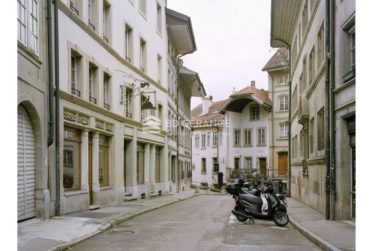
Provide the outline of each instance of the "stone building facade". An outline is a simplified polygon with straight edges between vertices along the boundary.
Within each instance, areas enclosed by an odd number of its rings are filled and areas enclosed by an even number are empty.
[[[304,0],[302,1],[272,1],[271,47],[287,47],[290,51],[290,87],[291,91],[290,108],[290,136],[291,141],[289,154],[291,163],[290,178],[291,196],[318,210],[325,215],[327,219],[354,219],[355,215],[355,68],[355,0],[339,1]]]
[[[262,70],[268,72],[268,92],[269,96],[272,101],[272,110],[269,116],[268,128],[269,142],[268,141],[269,149],[269,167],[272,171],[272,178],[277,179],[281,179],[284,184],[287,184],[288,180],[288,133],[289,125],[288,121],[289,103],[289,86],[288,63],[288,51],[285,47],[277,50],[263,68]]]

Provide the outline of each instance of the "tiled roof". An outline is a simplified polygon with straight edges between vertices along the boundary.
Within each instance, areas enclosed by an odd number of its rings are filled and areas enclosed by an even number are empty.
[[[276,51],[276,52],[270,59],[263,68],[262,70],[264,71],[277,68],[281,68],[287,66],[288,62],[288,50],[285,48],[281,48]]]
[[[205,121],[222,120],[224,119],[224,115],[219,113],[219,111],[222,107],[226,101],[227,100],[223,100],[219,101],[213,102],[209,109],[209,111],[207,114],[203,115],[201,115],[202,111],[202,104],[200,104],[194,108],[191,112],[191,115],[192,123],[196,121]]]
[[[270,101],[268,91],[266,91],[262,89],[257,89],[253,87],[248,86],[235,93],[230,96],[231,97],[235,97],[243,95],[250,94],[256,98],[263,103],[270,103]]]

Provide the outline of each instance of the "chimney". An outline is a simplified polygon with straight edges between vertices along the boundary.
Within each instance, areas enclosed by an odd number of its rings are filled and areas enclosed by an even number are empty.
[[[209,111],[210,106],[211,108],[213,98],[211,97],[213,96],[205,96],[207,97],[202,97],[202,114],[200,115],[204,115],[208,113]]]
[[[255,83],[254,79],[253,81],[252,79],[250,87],[256,88]]]

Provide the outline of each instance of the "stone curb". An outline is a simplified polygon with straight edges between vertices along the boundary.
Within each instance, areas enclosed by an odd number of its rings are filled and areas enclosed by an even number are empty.
[[[85,240],[93,237],[101,233],[110,228],[120,224],[132,218],[145,213],[164,207],[175,203],[189,199],[198,195],[194,194],[190,196],[185,198],[180,198],[155,206],[134,212],[127,215],[121,216],[115,219],[110,221],[106,224],[102,226],[101,226],[95,231],[91,233],[73,240],[69,242],[61,244],[55,247],[51,248],[45,251],[62,251],[67,249]]]
[[[342,250],[338,248],[332,244],[313,233],[307,229],[301,224],[295,221],[289,216],[290,223],[299,231],[305,236],[324,250],[327,251],[340,251]]]

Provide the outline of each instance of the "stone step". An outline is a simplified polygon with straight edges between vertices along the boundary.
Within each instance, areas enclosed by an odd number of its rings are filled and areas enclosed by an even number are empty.
[[[126,197],[125,196],[124,201],[134,201],[138,199],[135,197]]]
[[[150,193],[150,197],[153,198],[154,197],[158,197],[158,193]]]
[[[124,196],[127,197],[131,197],[132,195],[132,193],[124,193]]]

